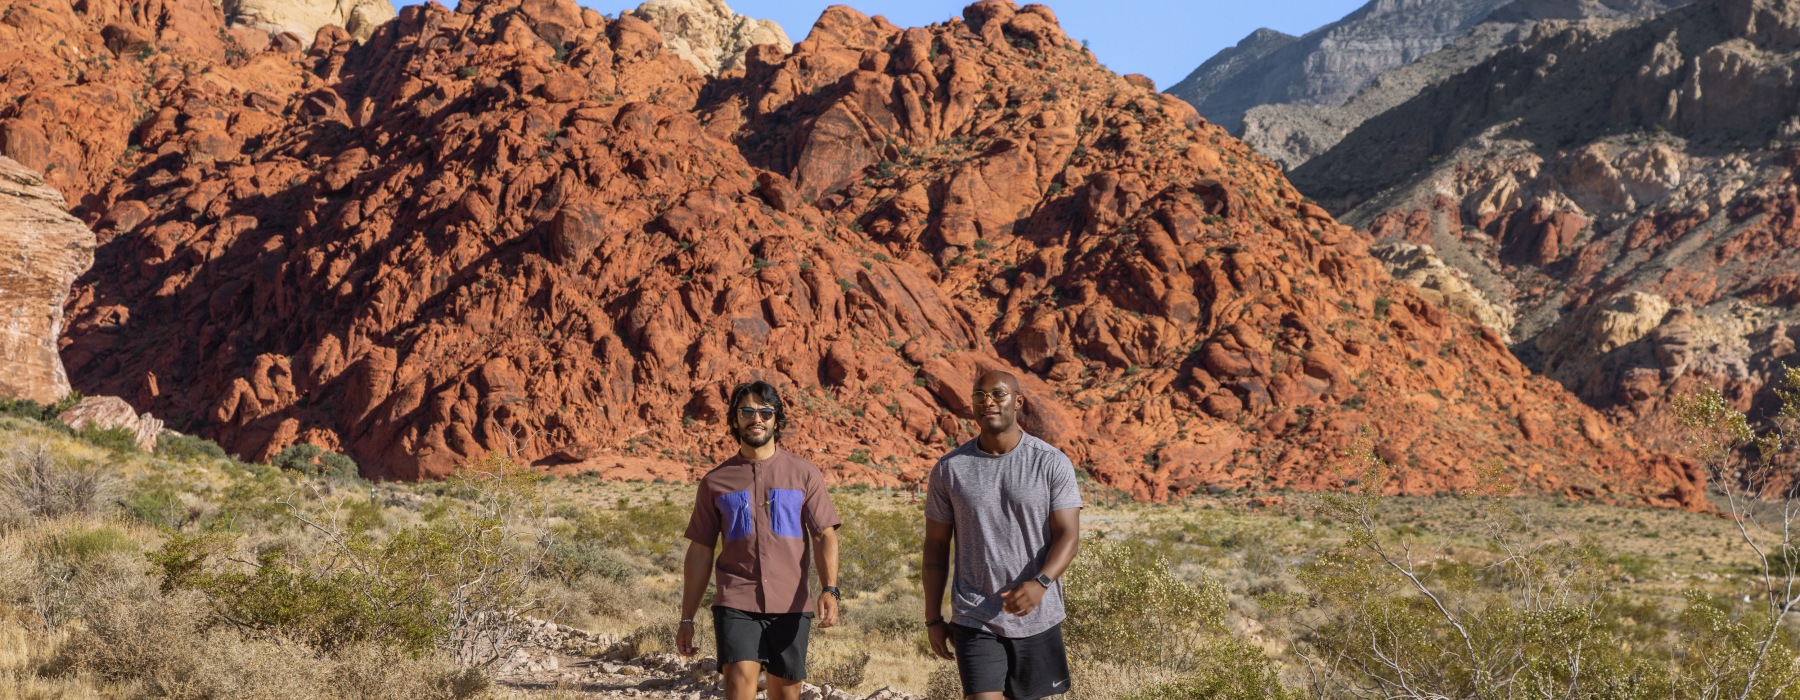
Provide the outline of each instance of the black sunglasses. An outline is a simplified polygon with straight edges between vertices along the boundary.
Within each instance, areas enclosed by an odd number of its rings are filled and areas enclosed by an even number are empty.
[[[764,420],[770,420],[774,418],[777,413],[776,409],[767,407],[760,408],[746,407],[741,407],[736,410],[744,419],[753,419],[759,416]]]

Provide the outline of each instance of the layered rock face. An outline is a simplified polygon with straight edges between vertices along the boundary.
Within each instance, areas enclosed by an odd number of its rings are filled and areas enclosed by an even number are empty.
[[[1262,28],[1203,64],[1166,92],[1193,104],[1200,114],[1237,134],[1243,128],[1245,111],[1266,104],[1340,105],[1374,77],[1434,51],[1469,32],[1473,25],[1511,0],[1372,0],[1344,18],[1297,38]]]
[[[771,20],[759,20],[735,13],[723,0],[650,0],[632,11],[632,15],[647,22],[663,36],[665,48],[693,66],[706,77],[743,69],[745,54],[754,46],[767,44],[776,46],[781,53],[791,51],[792,43],[779,24]]]
[[[358,40],[367,40],[381,24],[394,18],[397,12],[389,0],[222,0],[221,6],[231,25],[248,27],[274,34],[290,32],[304,40],[312,39],[319,29],[327,25],[339,26]]]
[[[640,18],[607,19],[566,1],[500,1],[408,7],[364,44],[327,28],[303,57],[274,45],[249,56],[289,91],[249,92],[222,77],[171,82],[112,180],[68,182],[103,236],[97,269],[78,285],[64,359],[83,391],[115,394],[246,456],[266,456],[300,439],[353,454],[371,477],[441,476],[472,457],[497,449],[554,469],[689,479],[730,449],[722,423],[730,384],[758,376],[783,386],[796,420],[784,443],[842,480],[916,481],[946,447],[971,437],[969,382],[983,368],[1015,371],[1033,402],[1025,427],[1066,449],[1097,481],[1147,499],[1206,488],[1318,488],[1340,483],[1328,465],[1365,432],[1399,468],[1397,491],[1423,494],[1473,484],[1477,465],[1505,464],[1532,488],[1637,502],[1698,505],[1697,476],[1669,457],[1639,449],[1554,384],[1530,376],[1494,333],[1446,312],[1386,275],[1361,236],[1304,200],[1275,169],[1182,103],[1108,72],[1062,33],[1047,8],[983,1],[947,23],[909,30],[833,7],[791,54],[769,44],[750,49],[742,78],[706,82]],[[48,100],[75,88],[44,86]]]
[[[1255,39],[1268,33],[1266,29],[1210,60],[1169,92],[1194,103],[1205,116],[1219,120],[1259,152],[1291,170],[1327,150],[1364,121],[1409,100],[1425,88],[1448,79],[1524,39],[1537,23],[1581,20],[1635,22],[1691,0],[1539,0],[1430,2],[1372,2],[1344,19],[1286,43]]]
[[[1528,41],[1366,123],[1339,145],[1292,174],[1300,187],[1380,238],[1431,245],[1455,258],[1487,296],[1512,302],[1519,310],[1515,349],[1528,362],[1654,444],[1673,445],[1666,407],[1671,397],[1703,385],[1721,386],[1740,409],[1757,409],[1774,399],[1760,389],[1792,360],[1796,339],[1800,191],[1793,172],[1800,159],[1800,89],[1794,81],[1800,44],[1800,3],[1762,0],[1707,0],[1633,25],[1583,23],[1541,27]]]
[[[63,196],[15,160],[0,155],[0,252],[0,319],[0,373],[0,397],[53,403],[69,393],[70,385],[59,355],[59,341],[64,325],[64,308],[72,284],[92,263],[97,239],[87,225],[69,214]]]

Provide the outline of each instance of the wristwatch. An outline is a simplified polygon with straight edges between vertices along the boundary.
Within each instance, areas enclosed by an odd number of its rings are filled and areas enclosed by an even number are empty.
[[[842,595],[838,587],[834,586],[821,586],[821,593],[829,593],[835,598],[841,601]]]
[[[1045,588],[1049,588],[1053,582],[1053,579],[1042,573],[1041,572],[1032,579]]]

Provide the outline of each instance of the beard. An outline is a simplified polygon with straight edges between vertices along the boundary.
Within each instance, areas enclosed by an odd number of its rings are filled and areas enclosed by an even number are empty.
[[[771,429],[767,429],[759,436],[750,435],[746,430],[740,428],[735,431],[735,436],[741,444],[754,448],[759,448],[767,444],[774,439],[774,431]]]

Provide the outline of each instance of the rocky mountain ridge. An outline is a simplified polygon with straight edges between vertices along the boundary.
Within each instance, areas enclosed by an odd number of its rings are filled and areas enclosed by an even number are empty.
[[[1790,359],[1796,340],[1795,167],[1800,161],[1800,111],[1796,108],[1794,48],[1800,47],[1800,3],[1763,0],[1705,0],[1644,22],[1543,25],[1528,40],[1362,125],[1335,148],[1292,173],[1298,185],[1379,238],[1430,245],[1459,259],[1486,298],[1518,307],[1515,350],[1528,362],[1651,443],[1673,445],[1666,408],[1671,397],[1702,385],[1720,386],[1740,409],[1755,409],[1771,399],[1762,389]]]
[[[305,49],[276,38],[260,49],[234,42],[204,5],[173,0],[161,11],[202,24],[178,35],[132,24],[157,44],[148,61],[36,62],[43,79],[7,88],[27,95],[0,116],[3,152],[60,164],[53,179],[102,238],[95,270],[77,284],[64,359],[78,388],[135,398],[134,405],[254,458],[302,440],[352,454],[374,478],[431,478],[496,449],[554,470],[691,479],[725,450],[724,389],[756,376],[783,385],[799,419],[786,444],[840,480],[908,484],[948,445],[970,437],[968,382],[981,368],[1013,369],[1035,401],[1025,426],[1062,447],[1098,482],[1145,499],[1209,489],[1327,488],[1343,478],[1323,468],[1365,432],[1398,465],[1397,492],[1430,493],[1472,484],[1479,464],[1502,463],[1535,490],[1667,505],[1697,506],[1699,477],[1670,456],[1640,449],[1552,383],[1530,376],[1493,332],[1449,314],[1386,275],[1361,236],[1303,199],[1272,165],[1179,102],[1105,70],[1063,33],[1047,8],[986,0],[946,23],[906,30],[838,6],[790,54],[767,44],[749,50],[742,75],[705,80],[638,17],[611,19],[558,0],[508,0],[408,7],[363,44],[329,26]],[[28,11],[31,59],[61,46],[108,53],[105,15]],[[128,96],[115,117],[68,119],[81,96],[104,88]]]
[[[1208,62],[1170,92],[1190,101],[1209,118],[1215,118],[1261,153],[1291,170],[1324,152],[1361,123],[1410,99],[1428,86],[1444,81],[1524,39],[1538,22],[1586,21],[1635,22],[1690,0],[1525,0],[1447,3],[1431,0],[1417,3],[1373,2],[1339,21],[1311,32],[1279,53],[1262,48],[1254,65],[1230,49],[1218,55],[1225,63]]]
[[[1261,28],[1200,66],[1166,92],[1193,104],[1201,115],[1235,133],[1243,133],[1245,112],[1258,105],[1281,104],[1335,106],[1345,101],[1377,75],[1415,60],[1466,34],[1478,21],[1512,0],[1371,0],[1343,18],[1298,37]]]

